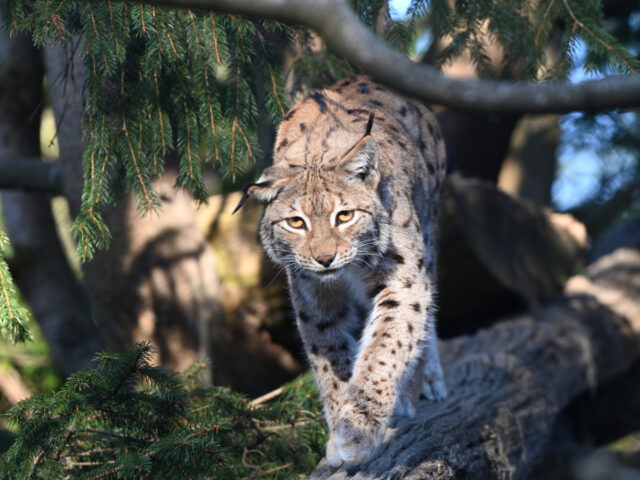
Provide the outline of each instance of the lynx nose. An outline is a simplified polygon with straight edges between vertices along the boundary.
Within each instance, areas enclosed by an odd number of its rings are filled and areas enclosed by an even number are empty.
[[[332,254],[320,254],[315,257],[315,260],[319,263],[326,268],[328,268],[334,259],[336,257]]]

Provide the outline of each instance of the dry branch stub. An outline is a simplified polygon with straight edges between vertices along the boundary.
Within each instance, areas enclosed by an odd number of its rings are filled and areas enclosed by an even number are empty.
[[[569,281],[564,297],[553,304],[507,320],[467,337],[457,338],[441,343],[442,358],[450,394],[449,398],[437,404],[422,400],[415,420],[400,419],[388,430],[385,442],[373,461],[359,467],[332,469],[323,460],[310,479],[379,478],[462,479],[525,478],[541,455],[551,433],[556,416],[577,395],[606,381],[628,368],[640,355],[640,252],[632,249],[620,249],[589,266],[583,276],[574,277]]]

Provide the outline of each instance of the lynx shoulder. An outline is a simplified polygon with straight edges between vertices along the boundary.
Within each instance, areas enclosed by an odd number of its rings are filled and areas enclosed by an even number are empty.
[[[272,260],[286,268],[299,331],[323,398],[330,435],[326,456],[331,465],[363,463],[373,456],[394,414],[413,416],[419,393],[437,401],[447,395],[439,359],[434,321],[436,250],[435,238],[440,188],[445,174],[445,148],[437,121],[428,107],[397,94],[365,77],[352,77],[328,89],[310,94],[287,113],[278,130],[272,164],[255,183],[247,185],[242,203],[250,196],[267,205],[260,229],[261,242]]]

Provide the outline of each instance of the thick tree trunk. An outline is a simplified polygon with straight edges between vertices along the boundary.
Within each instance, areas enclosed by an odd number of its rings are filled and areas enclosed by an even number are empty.
[[[88,367],[93,354],[105,345],[96,327],[90,320],[89,304],[83,291],[68,264],[58,237],[51,211],[50,198],[42,194],[14,191],[3,191],[1,197],[6,227],[15,252],[11,267],[17,283],[28,302],[50,348],[55,361],[65,374],[69,374],[81,368]],[[23,157],[24,169],[34,170],[28,163],[39,162],[39,131],[43,70],[40,53],[33,47],[30,39],[19,37],[11,39],[6,31],[0,29],[0,146],[0,158]],[[40,179],[46,184],[47,176],[43,175]]]
[[[550,205],[551,188],[556,162],[555,151],[559,137],[558,115],[524,116],[518,113],[504,114],[493,112],[471,112],[438,106],[436,110],[447,146],[449,168],[459,170],[464,176],[479,178],[495,184],[500,182],[503,189],[512,195],[525,198],[541,205]],[[442,72],[450,77],[479,80],[475,63],[466,52],[442,66]],[[504,53],[498,42],[494,41],[485,26],[485,46],[494,79],[506,75],[515,81],[517,77],[504,71]],[[445,37],[433,43],[423,59],[424,63],[433,64],[449,40]],[[545,51],[550,64],[557,57],[561,34],[555,30]]]
[[[514,130],[511,140],[510,150],[501,169],[498,180],[498,187],[511,195],[529,200],[539,205],[551,205],[551,189],[556,170],[556,152],[560,136],[559,115],[542,115],[540,116],[526,116],[522,118]]]
[[[435,110],[446,143],[448,168],[460,172],[463,176],[478,178],[496,184],[506,155],[508,151],[512,134],[521,116],[520,114],[501,114],[489,111],[473,112],[447,107],[437,106]],[[442,66],[442,73],[450,78],[479,80],[475,63],[468,54],[464,53]],[[493,76],[498,79],[502,74],[503,52],[498,43],[491,41],[491,36],[487,34],[486,53],[489,59]],[[439,37],[436,33],[435,38],[439,39],[432,44],[421,61],[426,64],[434,64],[442,51],[451,39]]]
[[[620,249],[588,266],[584,276],[573,277],[568,283],[564,298],[555,303],[493,326],[472,336],[453,339],[442,344],[442,359],[451,396],[438,405],[422,400],[415,420],[400,419],[389,432],[385,443],[374,461],[356,468],[333,470],[323,462],[312,475],[311,479],[342,478],[486,479],[525,478],[539,459],[553,429],[554,422],[561,410],[577,395],[595,387],[625,371],[640,355],[640,251],[631,249]]]
[[[212,358],[213,326],[220,318],[217,297],[220,293],[215,259],[204,237],[197,227],[193,202],[189,195],[174,188],[176,176],[175,161],[168,157],[166,173],[153,183],[162,203],[159,213],[142,216],[136,212],[136,203],[132,194],[125,194],[115,207],[108,208],[103,214],[113,238],[109,249],[97,252],[93,260],[83,265],[85,286],[89,292],[94,317],[112,348],[127,349],[136,341],[149,340],[157,347],[159,362],[176,370],[182,370],[196,361]],[[86,144],[82,139],[81,118],[86,74],[78,39],[63,46],[48,45],[45,51],[45,62],[51,100],[58,128],[63,188],[73,216],[79,212],[82,186],[82,154]]]
[[[448,169],[458,171],[467,177],[479,178],[496,184],[506,155],[508,151],[512,133],[518,121],[518,115],[500,115],[489,113],[470,113],[452,109],[440,108],[436,110],[436,115],[441,126],[447,149]]]

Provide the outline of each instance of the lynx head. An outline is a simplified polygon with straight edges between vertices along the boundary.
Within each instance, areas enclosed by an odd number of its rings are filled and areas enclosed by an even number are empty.
[[[299,269],[327,278],[331,278],[352,262],[363,264],[375,263],[389,243],[389,217],[378,196],[377,189],[380,179],[378,168],[379,153],[375,142],[368,133],[339,159],[328,165],[291,165],[283,161],[265,170],[259,180],[245,188],[246,195],[239,208],[248,195],[266,204],[266,208],[260,230],[262,243],[272,260],[295,270]]]

